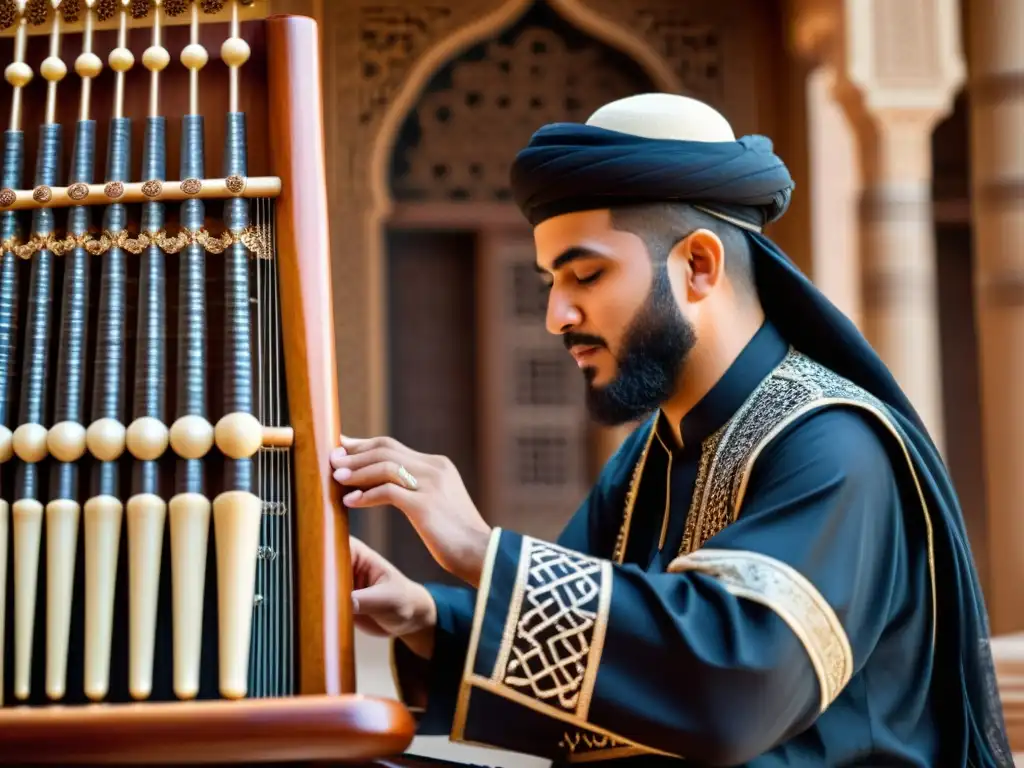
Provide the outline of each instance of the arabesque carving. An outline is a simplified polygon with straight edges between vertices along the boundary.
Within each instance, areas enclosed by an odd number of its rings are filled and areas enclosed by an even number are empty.
[[[359,61],[361,81],[358,118],[361,125],[371,124],[376,115],[385,110],[403,83],[409,69],[423,52],[467,16],[473,15],[474,7],[482,3],[469,0],[460,4],[457,11],[447,4],[432,2],[405,2],[362,6],[359,10]]]
[[[636,2],[625,2],[621,0],[587,0],[587,5],[607,18],[632,30],[651,45],[671,66],[676,73],[686,94],[716,104],[723,97],[723,80],[724,58],[720,32],[715,25],[700,17],[691,5],[681,0],[640,0]]]
[[[616,65],[597,42],[585,47],[570,47],[556,31],[532,25],[523,30],[510,45],[495,41],[488,43],[483,59],[459,62],[453,69],[451,87],[426,93],[415,110],[420,136],[417,145],[402,153],[405,167],[393,181],[393,193],[400,199],[442,199],[464,201],[497,201],[509,199],[509,168],[517,150],[525,144],[531,133],[544,124],[557,121],[582,122],[603,103],[651,88],[649,82]]]

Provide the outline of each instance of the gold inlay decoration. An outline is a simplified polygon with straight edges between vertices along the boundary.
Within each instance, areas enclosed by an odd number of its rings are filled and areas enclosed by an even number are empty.
[[[563,751],[564,759],[570,763],[603,761],[644,754],[658,754],[641,746],[608,734],[579,730],[571,732],[565,731],[557,746]]]
[[[99,0],[96,11],[98,20],[102,22],[111,19],[116,12],[117,6],[116,0]]]
[[[77,182],[67,187],[50,186],[19,190],[4,188],[0,189],[0,208],[12,210],[33,210],[40,207],[57,208],[86,204],[107,205],[113,196],[123,203],[137,203],[155,199],[171,202],[193,198],[222,200],[237,197],[252,198],[275,198],[281,193],[281,180],[276,177],[243,177],[235,175],[226,178],[190,179],[179,181],[150,180],[135,182],[113,182],[90,184]],[[120,189],[116,196],[111,193]]]
[[[36,25],[40,25],[46,23],[49,14],[50,6],[47,0],[29,0],[24,11],[25,17],[29,24]]]
[[[25,17],[32,32],[42,34],[43,29],[50,24],[53,17],[53,0],[28,0],[25,10]],[[85,14],[85,3],[81,0],[63,0],[57,9],[65,25],[75,32],[82,25]],[[121,4],[118,0],[97,0],[94,13],[98,29],[116,28],[118,11]],[[230,11],[225,0],[196,0],[203,15],[202,21],[225,22],[230,20]],[[163,15],[169,23],[184,23],[179,18],[185,16],[192,0],[163,0]],[[142,20],[148,18],[156,4],[153,0],[128,0],[128,12],[133,20]],[[13,26],[16,18],[16,6],[14,0],[0,0],[0,29],[6,30]],[[265,17],[266,10],[259,10],[259,4],[251,0],[240,0],[242,21]]]
[[[183,193],[187,195],[196,195],[202,190],[202,181],[197,178],[188,178],[181,182],[180,187]]]
[[[643,449],[640,458],[634,468],[626,498],[622,525],[618,533],[612,556],[612,561],[617,564],[622,564],[627,546],[633,512],[638,493],[643,472],[651,446],[657,431],[661,411],[651,421],[651,426]]]
[[[204,228],[197,230],[181,230],[172,234],[164,230],[140,233],[134,236],[125,230],[114,233],[107,230],[98,235],[87,233],[78,235],[68,234],[62,237],[52,233],[44,235],[33,235],[26,243],[12,237],[0,243],[0,253],[12,252],[21,259],[28,259],[41,250],[47,250],[57,256],[62,256],[80,247],[93,255],[100,255],[115,247],[136,255],[155,245],[167,254],[174,254],[193,244],[200,244],[207,253],[220,254],[236,243],[241,243],[258,258],[270,258],[271,250],[264,234],[259,228],[251,225],[238,232],[226,231],[220,234],[213,234]]]
[[[820,712],[824,712],[841,692],[852,677],[854,665],[852,648],[842,625],[832,608],[809,580],[788,564],[756,552],[705,548],[677,558],[669,566],[669,572],[697,571],[715,578],[731,594],[766,606],[778,615],[789,626],[805,648],[818,680],[820,693]]]

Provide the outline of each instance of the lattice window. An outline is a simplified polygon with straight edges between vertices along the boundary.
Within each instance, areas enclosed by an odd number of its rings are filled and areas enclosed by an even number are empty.
[[[635,93],[653,90],[650,82],[635,62],[577,31],[543,3],[538,3],[512,28],[496,39],[475,47],[436,75],[403,128],[392,165],[392,186],[397,199],[429,199],[488,201],[509,200],[509,168],[516,152],[542,124],[559,121],[583,121],[603,103]]]
[[[552,349],[536,350],[526,349],[517,351],[515,365],[515,404],[527,406],[543,406],[575,404],[573,386],[581,376],[574,369],[571,359],[565,350],[560,347]]]
[[[510,283],[512,290],[512,309],[513,315],[517,320],[541,321],[545,318],[547,310],[548,294],[533,264],[515,264],[509,267],[511,279]]]
[[[570,458],[569,451],[574,448],[563,430],[551,430],[534,429],[527,431],[521,431],[514,437],[516,476],[517,481],[523,486],[555,486],[575,482],[576,478],[567,476],[570,470]]]
[[[678,11],[674,14],[660,13],[656,11],[645,10],[637,12],[638,20],[650,38],[660,42],[660,53],[673,64],[687,92],[713,101],[721,95],[723,61],[722,57],[723,51],[717,31],[711,25],[693,23],[689,18]]]
[[[695,3],[670,0],[587,0],[588,7],[608,19],[632,29],[654,50],[661,55],[677,75],[684,93],[720,106],[724,91],[725,56],[720,24],[723,19],[727,20],[749,8],[749,4],[723,0],[717,4]]]

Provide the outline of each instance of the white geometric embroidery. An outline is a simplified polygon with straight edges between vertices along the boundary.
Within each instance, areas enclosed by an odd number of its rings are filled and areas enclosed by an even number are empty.
[[[510,624],[515,627],[508,662],[501,683],[512,688],[524,689],[534,698],[568,713],[584,715],[588,708],[594,674],[587,675],[590,666],[599,663],[606,619],[607,597],[602,601],[601,589],[609,589],[610,563],[547,543],[528,538],[523,556],[528,558],[525,585],[517,585],[517,592],[521,589],[522,601],[513,600],[512,607],[520,612],[517,618],[510,617]]]

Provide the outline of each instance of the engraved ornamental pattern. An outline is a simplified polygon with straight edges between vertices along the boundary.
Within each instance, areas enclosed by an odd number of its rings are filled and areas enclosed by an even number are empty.
[[[774,372],[763,381],[732,419],[704,443],[685,531],[679,554],[683,555],[696,550],[738,517],[752,461],[765,444],[802,413],[825,400],[843,400],[866,405],[884,415],[888,412],[886,406],[868,393],[800,353],[791,351]]]
[[[724,94],[723,72],[724,68],[724,56],[720,32],[713,23],[700,17],[691,5],[677,0],[646,0],[642,2],[624,3],[619,0],[588,0],[588,4],[607,18],[617,21],[633,31],[650,45],[667,61],[678,77],[684,93],[716,105],[720,103]]]
[[[513,598],[507,626],[513,628],[514,635],[508,652],[499,658],[497,668],[501,683],[562,712],[586,719],[604,638],[611,587],[611,563],[525,536],[520,568],[526,567],[525,579],[521,571]]]
[[[442,3],[411,4],[407,2],[364,6],[359,9],[359,62],[361,81],[358,118],[361,125],[368,125],[385,109],[401,86],[409,68],[428,46],[452,28],[452,8]]]
[[[544,26],[530,17],[501,37],[481,45],[454,64],[449,75],[443,72],[420,99],[413,118],[419,140],[404,150],[392,172],[395,197],[406,200],[509,201],[509,170],[516,153],[542,124],[560,121],[582,122],[603,103],[651,89],[649,81],[636,67],[597,42]]]

